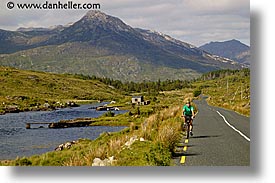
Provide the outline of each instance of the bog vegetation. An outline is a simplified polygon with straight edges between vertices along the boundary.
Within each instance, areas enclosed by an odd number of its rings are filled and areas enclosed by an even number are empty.
[[[92,166],[96,158],[109,163],[106,165],[123,166],[168,166],[174,164],[171,160],[175,145],[183,135],[181,127],[182,121],[180,117],[181,111],[182,100],[186,98],[199,99],[200,94],[207,95],[209,104],[231,109],[248,116],[250,112],[250,72],[248,69],[236,71],[227,70],[208,73],[196,80],[192,81],[172,81],[168,80],[164,81],[135,83],[129,82],[124,83],[119,81],[106,78],[98,78],[93,76],[73,75],[66,74],[62,75],[50,74],[41,72],[25,71],[10,68],[0,67],[0,80],[1,84],[0,101],[1,102],[0,109],[5,112],[7,105],[16,105],[22,109],[30,109],[33,107],[39,108],[46,103],[55,106],[65,101],[78,101],[93,102],[99,100],[109,101],[115,100],[118,104],[129,111],[123,114],[115,115],[108,113],[96,119],[91,125],[121,125],[126,126],[123,131],[110,133],[109,132],[103,133],[95,140],[83,139],[78,139],[76,144],[69,149],[58,151],[54,151],[39,155],[28,157],[21,157],[14,160],[1,161],[0,165],[33,166]],[[152,102],[148,105],[135,106],[130,104],[131,95],[142,95]]]
[[[248,116],[250,115],[250,69],[244,69],[242,70],[224,70],[216,71],[204,74],[200,79],[194,82],[194,86],[200,90],[205,95],[209,96],[207,100],[209,104],[233,110],[241,114]]]

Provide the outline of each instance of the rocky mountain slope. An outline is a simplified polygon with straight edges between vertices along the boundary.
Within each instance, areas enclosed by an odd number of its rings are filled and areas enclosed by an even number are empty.
[[[108,77],[125,81],[132,81],[178,79],[190,79],[198,77],[205,72],[227,68],[232,69],[238,69],[243,66],[229,59],[210,54],[189,44],[175,39],[167,35],[154,31],[145,30],[137,28],[133,28],[126,24],[118,18],[107,15],[99,11],[89,11],[85,16],[78,21],[68,26],[59,26],[48,29],[34,28],[27,29],[21,28],[16,31],[12,31],[0,30],[0,65],[26,69],[60,73],[79,73],[89,75],[95,75],[101,77]]]
[[[246,65],[249,66],[251,61],[250,60],[250,47],[244,44],[237,40],[233,40],[235,39],[227,41],[219,42],[211,42],[201,46],[199,48],[208,52],[216,55],[234,60],[238,62]]]

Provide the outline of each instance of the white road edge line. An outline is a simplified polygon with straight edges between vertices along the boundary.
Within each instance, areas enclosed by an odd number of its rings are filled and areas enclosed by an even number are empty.
[[[216,111],[223,119],[227,125],[233,129],[233,130],[237,132],[248,141],[250,142],[250,138],[249,138],[246,136],[240,131],[230,124],[222,114],[218,111]]]

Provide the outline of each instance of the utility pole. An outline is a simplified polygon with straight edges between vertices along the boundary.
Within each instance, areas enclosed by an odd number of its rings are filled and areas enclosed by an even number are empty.
[[[242,93],[243,83],[241,83],[241,101],[243,97],[242,98],[243,92]]]
[[[228,77],[227,79],[227,96],[228,94],[228,87],[229,89]]]

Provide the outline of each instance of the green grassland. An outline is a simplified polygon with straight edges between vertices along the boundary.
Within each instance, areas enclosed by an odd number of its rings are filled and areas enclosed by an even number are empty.
[[[119,91],[97,80],[85,80],[77,78],[72,75],[60,74],[49,74],[49,73],[20,70],[4,67],[0,67],[0,113],[4,113],[8,106],[17,106],[20,111],[36,110],[45,109],[45,103],[48,103],[51,107],[55,107],[66,106],[66,101],[75,101],[80,102],[84,100],[88,101],[109,100],[119,100],[123,98]]]
[[[196,89],[201,91],[202,94],[208,96],[207,102],[211,105],[221,107],[235,111],[241,114],[246,116],[250,116],[250,71],[247,69],[237,71],[232,71],[226,70],[213,72],[205,74],[199,81],[193,83],[193,85]]]
[[[81,139],[69,149],[49,152],[41,155],[36,155],[29,157],[19,157],[14,160],[1,161],[0,165],[4,166],[8,165],[15,166],[92,166],[95,158],[100,158],[102,161],[114,156],[114,161],[108,165],[115,166],[169,166],[173,165],[172,157],[175,145],[183,135],[181,127],[182,123],[181,114],[181,108],[184,100],[188,98],[193,99],[198,94],[207,95],[209,104],[231,109],[248,116],[250,112],[250,71],[226,71],[219,73],[210,73],[193,82],[187,87],[179,89],[175,88],[167,91],[133,93],[121,91],[93,79],[83,79],[70,75],[63,75],[49,74],[40,72],[24,71],[3,67],[1,70],[0,81],[3,83],[1,93],[1,102],[9,102],[12,104],[30,106],[31,101],[38,100],[41,104],[46,101],[81,100],[117,100],[116,104],[129,111],[123,114],[115,115],[108,113],[98,118],[91,120],[95,121],[90,125],[114,125],[125,126],[125,129],[119,132],[108,132],[102,133],[96,140]],[[146,100],[152,101],[149,105],[140,106],[136,106],[129,104],[132,95],[144,95]],[[19,96],[24,96],[29,98],[21,100],[16,99]],[[133,143],[129,145],[130,139],[135,139]],[[12,98],[11,102],[8,98]]]
[[[53,151],[40,155],[36,155],[29,157],[22,157],[12,160],[1,161],[0,165],[5,166],[9,165],[10,166],[91,166],[95,158],[106,159],[113,156],[115,160],[111,165],[114,166],[166,166],[173,165],[172,156],[175,144],[177,143],[183,134],[181,132],[182,119],[180,118],[181,112],[182,99],[192,96],[191,89],[179,90],[163,92],[155,98],[158,98],[149,105],[143,106],[135,106],[130,108],[129,112],[123,114],[119,114],[112,117],[108,115],[104,115],[96,119],[91,125],[113,125],[126,126],[125,129],[119,132],[108,132],[102,133],[96,140],[83,139],[79,139],[77,144],[73,145],[71,149],[67,149],[60,151]],[[137,140],[130,146],[125,145],[132,137],[136,137]],[[140,137],[144,139],[144,141],[139,141]]]

